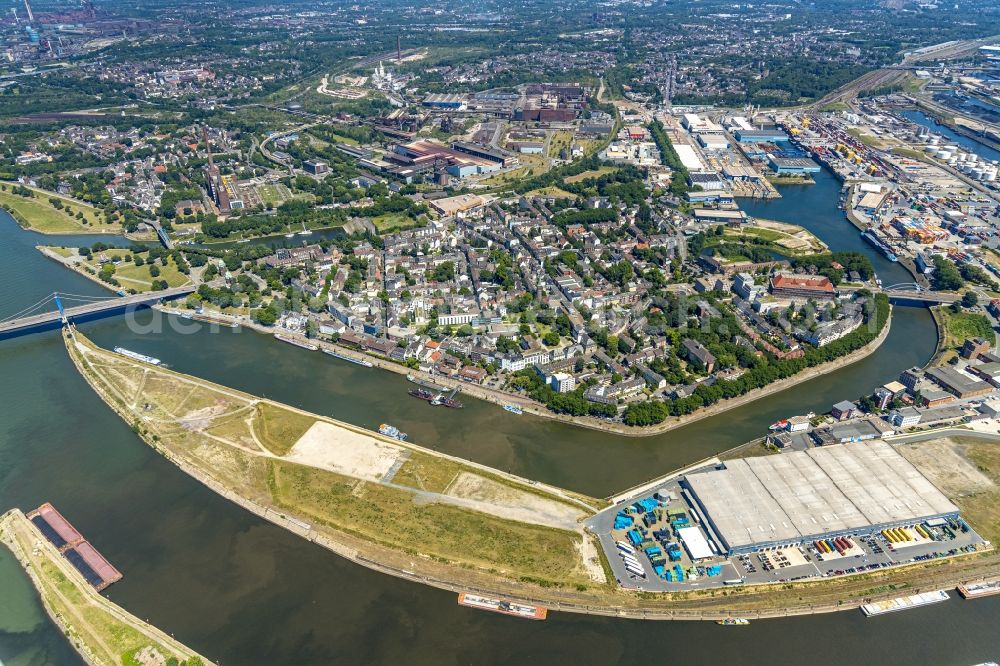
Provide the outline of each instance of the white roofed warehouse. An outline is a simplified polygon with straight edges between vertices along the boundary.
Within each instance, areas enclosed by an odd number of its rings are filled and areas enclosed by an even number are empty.
[[[724,468],[688,475],[683,482],[717,535],[722,549],[730,555],[842,536],[871,534],[886,529],[911,525],[934,518],[956,519],[960,510],[888,443],[875,443],[824,447],[776,455],[726,461]]]

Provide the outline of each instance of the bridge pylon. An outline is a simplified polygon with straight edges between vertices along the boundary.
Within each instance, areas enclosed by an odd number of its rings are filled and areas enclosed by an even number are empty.
[[[68,323],[68,320],[58,292],[54,292],[53,295],[55,304],[60,314],[61,321],[64,325]]]

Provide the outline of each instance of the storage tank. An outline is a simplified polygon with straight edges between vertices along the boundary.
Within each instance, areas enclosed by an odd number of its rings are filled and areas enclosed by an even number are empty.
[[[950,152],[944,150],[940,150],[935,153],[935,157],[942,160],[947,160],[951,156]]]
[[[984,180],[984,171],[981,169],[973,169],[970,175],[973,179],[978,180]]]
[[[986,171],[986,180],[990,182],[996,181],[998,173],[994,168],[990,170]]]
[[[979,159],[978,155],[970,153],[967,156],[967,160],[971,163],[976,163],[980,160]]]
[[[924,148],[924,152],[929,154],[933,154],[937,152],[937,147],[933,145],[929,145]]]

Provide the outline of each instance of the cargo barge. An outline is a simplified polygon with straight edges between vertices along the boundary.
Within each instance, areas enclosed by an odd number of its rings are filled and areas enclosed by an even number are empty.
[[[319,349],[318,345],[297,340],[297,339],[286,336],[275,332],[274,337],[279,340],[298,347],[311,351],[316,351]]]
[[[366,360],[357,359],[346,355],[331,349],[323,348],[323,353],[338,359],[359,365],[369,368],[373,367],[372,363]]]
[[[869,617],[905,610],[947,601],[951,598],[945,590],[917,594],[909,596],[862,605],[861,609],[864,614]]]
[[[535,620],[544,620],[547,616],[547,608],[485,597],[469,593],[459,593],[457,602],[462,605],[521,618]]]
[[[1000,580],[990,582],[980,583],[964,584],[957,587],[959,594],[965,599],[975,599],[983,597],[992,596],[1000,594]]]
[[[188,315],[187,318],[206,323],[229,327],[234,329],[239,327],[239,324],[235,321],[225,320],[221,318],[211,316],[196,312],[192,315]]]
[[[144,355],[119,346],[114,347],[115,352],[130,359],[155,365],[161,365],[161,360],[157,358]]]
[[[898,258],[894,253],[887,243],[874,234],[871,230],[867,230],[861,233],[862,238],[864,239],[878,250],[891,262],[897,262]]]
[[[45,539],[49,541],[97,591],[101,591],[122,578],[122,574],[91,544],[48,502],[25,515],[39,531]]]

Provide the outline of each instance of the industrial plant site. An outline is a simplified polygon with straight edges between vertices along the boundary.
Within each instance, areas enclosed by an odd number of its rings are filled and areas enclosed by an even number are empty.
[[[890,444],[880,442],[862,446],[834,445],[761,457],[739,458],[691,470],[616,503],[588,521],[588,527],[598,535],[616,579],[622,587],[646,591],[670,591],[750,584],[779,583],[852,574],[979,550],[990,546],[960,517],[958,508]]]

